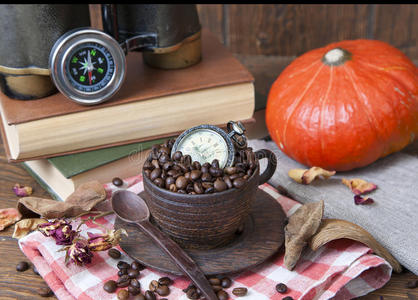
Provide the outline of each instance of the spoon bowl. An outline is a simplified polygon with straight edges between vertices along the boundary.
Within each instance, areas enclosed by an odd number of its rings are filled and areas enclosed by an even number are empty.
[[[112,207],[113,211],[117,214],[119,218],[126,222],[132,223],[133,222],[135,223],[144,221],[149,220],[150,212],[147,205],[143,199],[134,193],[126,190],[119,190],[114,193],[111,200]]]

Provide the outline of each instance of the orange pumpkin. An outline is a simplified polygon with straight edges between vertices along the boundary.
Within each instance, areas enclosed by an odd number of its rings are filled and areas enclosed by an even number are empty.
[[[413,141],[418,135],[418,69],[402,52],[384,42],[373,40],[348,40],[330,44],[325,47],[310,51],[294,60],[280,75],[271,87],[268,98],[266,110],[266,124],[272,138],[281,150],[289,156],[305,165],[321,167],[330,170],[343,171],[365,166],[389,154],[400,150]]]

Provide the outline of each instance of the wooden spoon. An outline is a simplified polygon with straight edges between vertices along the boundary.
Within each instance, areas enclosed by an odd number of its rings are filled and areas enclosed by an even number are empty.
[[[168,254],[175,263],[193,282],[201,291],[204,296],[209,300],[216,300],[218,299],[211,286],[204,274],[197,265],[184,251],[180,246],[170,239],[167,235],[162,232],[149,221],[150,213],[146,203],[140,196],[132,192],[124,190],[119,190],[114,193],[111,199],[111,203],[113,210],[120,219],[126,222],[135,224],[145,233],[163,250]]]

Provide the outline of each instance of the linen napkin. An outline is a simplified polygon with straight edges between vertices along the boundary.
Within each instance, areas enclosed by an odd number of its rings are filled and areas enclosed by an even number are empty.
[[[309,250],[305,251],[294,270],[290,271],[285,268],[283,262],[284,253],[279,253],[264,263],[232,276],[233,284],[230,288],[226,289],[231,299],[236,299],[231,290],[236,287],[246,287],[248,291],[247,295],[239,298],[248,300],[281,299],[287,296],[291,296],[295,299],[328,299],[332,297],[336,299],[349,299],[364,295],[383,286],[390,279],[392,268],[383,258],[371,254],[371,249],[360,243],[351,240],[341,239],[327,244],[315,252]],[[56,245],[53,238],[43,236],[40,232],[34,232],[19,240],[19,246],[60,300],[87,299],[117,299],[116,294],[109,294],[103,290],[103,284],[108,280],[117,280],[117,262],[123,260],[131,264],[132,260],[122,251],[121,259],[113,259],[109,257],[106,251],[96,252],[91,263],[83,266],[77,266],[73,264],[64,265],[65,252],[56,252],[62,247]],[[185,276],[179,276],[162,273],[151,268],[147,268],[141,272],[139,279],[144,294],[151,280],[156,280],[164,276],[169,276],[175,282],[170,287],[170,295],[165,298],[186,300],[188,296],[181,290],[187,287],[190,282]],[[282,196],[270,185],[265,184],[259,187],[269,194],[281,204],[285,212],[290,215],[301,205],[297,202]],[[137,193],[143,191],[142,175],[125,179],[123,187]],[[92,222],[87,222],[81,226],[82,232],[100,233],[104,230]],[[108,228],[113,228],[115,216],[109,215],[95,221]],[[276,283],[285,283],[289,290],[282,295],[275,290]],[[105,184],[108,200],[114,191],[120,189],[111,184]]]

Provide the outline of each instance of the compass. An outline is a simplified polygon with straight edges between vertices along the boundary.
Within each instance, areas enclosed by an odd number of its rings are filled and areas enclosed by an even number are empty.
[[[120,88],[125,78],[126,72],[126,63],[125,52],[116,40],[110,35],[98,30],[87,28],[71,30],[59,38],[54,45],[51,51],[49,59],[49,67],[51,71],[51,77],[58,90],[68,98],[82,105],[92,105],[104,102],[112,97]]]

